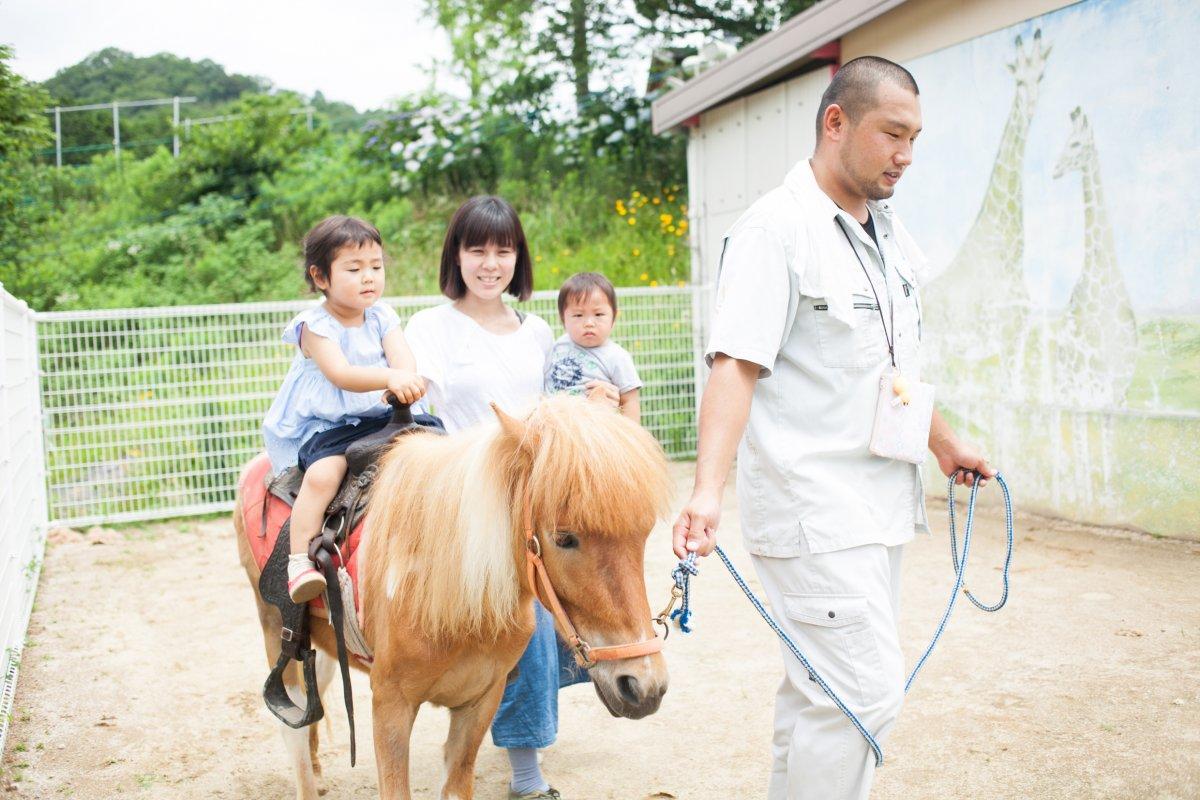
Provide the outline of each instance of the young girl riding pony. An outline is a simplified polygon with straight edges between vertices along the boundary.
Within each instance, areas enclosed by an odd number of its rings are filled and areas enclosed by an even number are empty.
[[[344,454],[351,443],[386,426],[391,409],[382,397],[386,389],[404,403],[415,403],[424,393],[425,382],[415,372],[415,359],[405,340],[397,313],[381,301],[385,284],[384,254],[379,230],[361,219],[338,215],[319,222],[304,238],[305,277],[312,291],[323,292],[324,302],[295,316],[287,325],[281,338],[299,348],[282,385],[265,418],[263,428],[273,475],[298,463],[305,476],[292,510],[287,588],[294,603],[305,603],[324,592],[326,581],[306,555],[309,541],[320,532],[325,510],[332,501],[348,468]]]

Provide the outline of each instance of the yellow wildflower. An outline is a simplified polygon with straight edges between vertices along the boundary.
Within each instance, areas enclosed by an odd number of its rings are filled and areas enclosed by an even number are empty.
[[[648,284],[652,287],[656,287],[658,286],[658,282],[657,280],[653,280]]]
[[[643,272],[640,276],[640,280],[644,281],[648,281],[649,277],[648,273]]]
[[[682,280],[681,280],[677,282],[678,287],[683,288],[687,286],[686,281]],[[678,323],[676,323],[676,327],[678,327]]]
[[[668,256],[674,256],[676,253],[676,247],[672,244],[667,245],[667,252]]]
[[[639,257],[640,255],[640,249],[638,248],[633,248],[631,252],[632,256],[635,257]]]
[[[626,208],[623,206],[621,206],[617,208],[617,214],[620,216],[625,216],[627,212]]]
[[[669,194],[666,198],[668,202],[674,202],[675,198],[674,194]]]
[[[535,256],[535,262],[539,262],[539,263],[543,261],[543,255],[539,254]]]
[[[645,196],[642,196],[639,201],[639,206],[643,206],[647,204],[648,200]]]
[[[558,274],[560,269],[556,266],[551,268],[551,273],[554,274]]]
[[[687,214],[687,205],[683,203],[680,207],[680,212],[683,214]]]
[[[568,248],[563,248],[561,252],[561,256],[568,257],[572,255],[572,251]]]
[[[636,198],[640,196],[640,192],[636,189],[632,191],[631,196],[631,197]]]
[[[669,214],[664,213],[659,215],[660,222],[664,224],[664,225],[669,224],[673,221],[673,217]]]
[[[681,228],[680,228],[676,230],[674,235],[677,237],[681,237],[685,234],[685,229]]]
[[[627,218],[628,225],[632,226],[636,224],[636,217],[632,216],[631,216]]]
[[[668,225],[666,229],[668,233],[674,233],[676,230],[676,226],[672,225]]]
[[[661,201],[659,197],[654,197],[651,202],[655,205],[660,205]]]

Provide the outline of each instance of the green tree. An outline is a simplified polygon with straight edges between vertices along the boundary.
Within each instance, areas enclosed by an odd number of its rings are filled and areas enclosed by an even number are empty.
[[[25,240],[38,225],[47,207],[36,192],[39,183],[35,178],[36,169],[32,163],[33,153],[53,140],[43,110],[48,100],[45,92],[13,71],[9,63],[13,57],[12,48],[0,44],[0,281],[16,294],[24,287],[16,284],[15,257]]]
[[[487,94],[499,85],[511,81],[529,66],[528,54],[523,49],[529,34],[528,26],[534,0],[425,0],[425,13],[447,33],[451,46],[450,69],[466,83],[473,103],[483,103]]]
[[[819,0],[764,0],[747,4],[736,0],[633,0],[636,13],[646,21],[645,31],[663,36],[668,47],[682,38],[699,33],[720,37],[742,46],[775,29],[783,22],[815,4]]]
[[[207,59],[196,61],[166,53],[140,57],[110,46],[88,56],[78,63],[60,70],[42,84],[53,99],[49,104],[64,106],[108,103],[117,100],[134,100],[192,96],[199,102],[182,106],[184,116],[201,117],[216,115],[244,94],[261,94],[272,87],[266,78],[227,73],[221,65]],[[111,149],[113,136],[112,115],[108,109],[74,112],[62,115],[61,124],[66,160],[70,163],[86,162],[94,153]],[[120,110],[120,124],[123,149],[152,148],[170,141],[172,112],[169,106]]]

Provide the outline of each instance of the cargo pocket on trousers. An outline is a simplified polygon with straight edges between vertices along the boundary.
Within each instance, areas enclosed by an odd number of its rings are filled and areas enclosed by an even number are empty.
[[[800,648],[814,668],[840,697],[858,711],[883,700],[889,689],[875,637],[870,625],[866,600],[862,595],[785,594],[785,611],[789,619],[803,626],[803,636],[817,646],[811,652],[799,642]]]

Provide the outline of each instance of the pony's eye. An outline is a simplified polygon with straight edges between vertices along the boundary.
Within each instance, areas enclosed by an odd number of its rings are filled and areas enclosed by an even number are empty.
[[[557,547],[565,549],[573,549],[579,547],[579,542],[578,538],[574,533],[566,532],[558,532],[554,534],[554,541]]]

